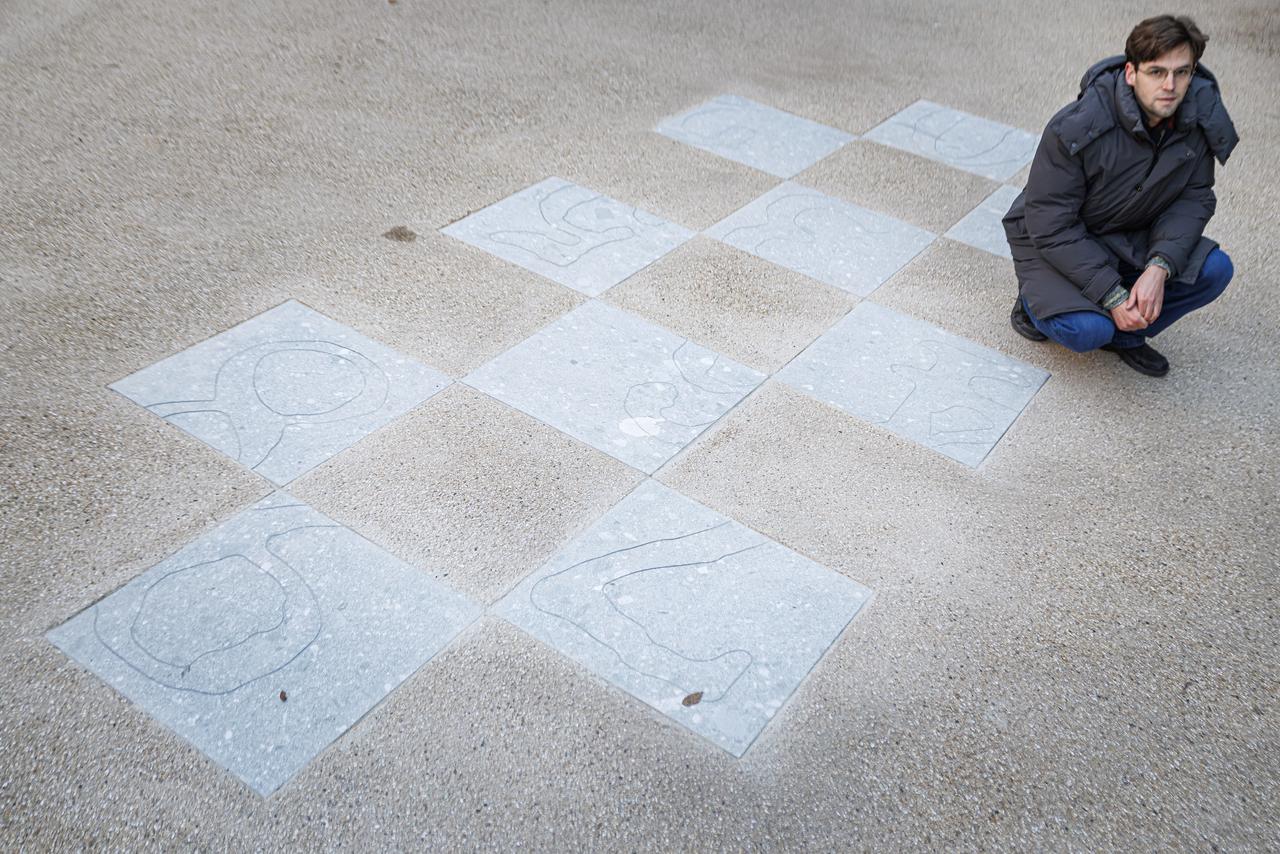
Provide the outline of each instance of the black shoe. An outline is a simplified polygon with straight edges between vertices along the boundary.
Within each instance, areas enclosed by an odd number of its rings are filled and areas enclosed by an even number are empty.
[[[1100,349],[1115,353],[1129,366],[1135,370],[1148,376],[1159,377],[1166,375],[1169,369],[1169,361],[1152,347],[1145,343],[1136,347],[1130,348],[1117,347],[1110,344],[1104,345]]]
[[[1038,342],[1047,340],[1047,336],[1040,332],[1034,325],[1024,307],[1021,298],[1017,298],[1010,314],[1010,320],[1012,328],[1023,337]]]

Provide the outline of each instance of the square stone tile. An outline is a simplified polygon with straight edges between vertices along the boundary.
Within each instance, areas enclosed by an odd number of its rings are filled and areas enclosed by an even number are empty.
[[[552,177],[440,229],[444,233],[585,294],[595,296],[640,270],[691,237],[692,231],[563,179]]]
[[[937,235],[901,221],[787,181],[711,228],[705,233],[735,247],[858,296],[866,296],[932,242]]]
[[[464,382],[638,469],[651,474],[757,386],[766,376],[627,313],[596,301],[589,301],[469,375]]]
[[[1001,186],[978,206],[948,231],[944,236],[1002,257],[1011,259],[1011,253],[1001,221],[1021,191],[1018,187]]]
[[[446,386],[450,378],[294,301],[290,301],[112,384],[111,388],[281,486],[422,402]]]
[[[869,590],[650,479],[502,600],[494,611],[684,726],[740,757],[869,598]]]
[[[291,493],[477,601],[491,603],[510,591],[522,578],[634,488],[645,475],[614,458],[580,442],[530,416],[459,382],[351,449],[290,485]]]
[[[827,286],[711,239],[699,236],[632,278],[609,291],[604,300],[642,316],[751,367],[768,372],[778,369],[852,308],[857,298],[835,288]]]
[[[1038,137],[1031,133],[920,99],[867,133],[863,138],[907,151],[997,181],[1005,181],[1017,174],[1033,157]]]
[[[665,119],[656,127],[657,133],[782,178],[790,178],[853,139],[853,135],[738,96],[722,95],[688,112]]]
[[[479,616],[480,609],[458,594],[287,495],[278,492],[227,521],[47,635],[54,644],[264,796],[278,788]]]
[[[1049,376],[1048,372],[1006,356],[913,318],[865,301],[776,375],[778,379],[850,414],[974,467],[982,461]]]

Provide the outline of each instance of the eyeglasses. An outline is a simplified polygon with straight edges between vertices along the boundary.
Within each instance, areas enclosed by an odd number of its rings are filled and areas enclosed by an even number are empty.
[[[1154,82],[1163,82],[1172,74],[1174,81],[1179,84],[1187,82],[1194,72],[1194,68],[1186,66],[1174,69],[1168,69],[1157,66],[1146,67],[1139,71]]]

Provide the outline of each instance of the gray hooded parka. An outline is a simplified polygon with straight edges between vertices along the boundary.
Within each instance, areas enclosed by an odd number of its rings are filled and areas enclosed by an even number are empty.
[[[1085,73],[1077,101],[1060,110],[1048,123],[1034,158],[1027,184],[1003,220],[1021,293],[1033,314],[1042,319],[1071,311],[1089,310],[1105,314],[1099,303],[1112,287],[1121,283],[1120,264],[1142,270],[1153,255],[1160,255],[1172,267],[1172,280],[1189,283],[1197,278],[1204,260],[1217,244],[1201,234],[1215,210],[1213,158],[1224,164],[1239,140],[1210,71],[1198,65],[1186,95],[1157,149],[1146,131],[1144,116],[1124,75],[1123,55],[1099,62]]]

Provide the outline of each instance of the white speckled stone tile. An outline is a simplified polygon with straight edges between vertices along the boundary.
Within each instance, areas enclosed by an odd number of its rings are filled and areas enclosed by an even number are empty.
[[[1008,213],[1013,202],[1021,192],[1020,188],[1001,186],[977,207],[946,232],[944,236],[999,256],[1011,259],[1011,254],[1001,219]]]
[[[901,221],[787,181],[710,228],[706,234],[751,254],[859,296],[866,296],[929,245],[937,235]]]
[[[920,100],[890,118],[866,134],[862,138],[913,153],[997,181],[1008,180],[1026,165],[1033,157],[1039,137],[1034,134],[924,100]]]
[[[923,321],[865,301],[776,375],[780,381],[861,419],[880,426],[970,466],[979,465],[1050,375],[1045,371],[942,330]]]
[[[497,604],[495,612],[686,727],[740,757],[869,598],[869,590],[650,479]]]
[[[636,468],[652,473],[764,380],[765,376],[626,312],[596,301],[589,301],[467,376],[464,382]]]
[[[478,605],[281,492],[227,521],[47,635],[63,651],[263,795],[275,791],[481,614]]]
[[[562,179],[552,177],[440,229],[444,233],[585,294],[595,297],[679,246],[694,234],[690,230]]]
[[[442,390],[450,378],[292,300],[110,385],[114,390],[281,486]]]
[[[665,119],[656,128],[657,132],[676,140],[782,178],[794,176],[855,138],[850,134],[734,95],[722,95],[686,113]]]

